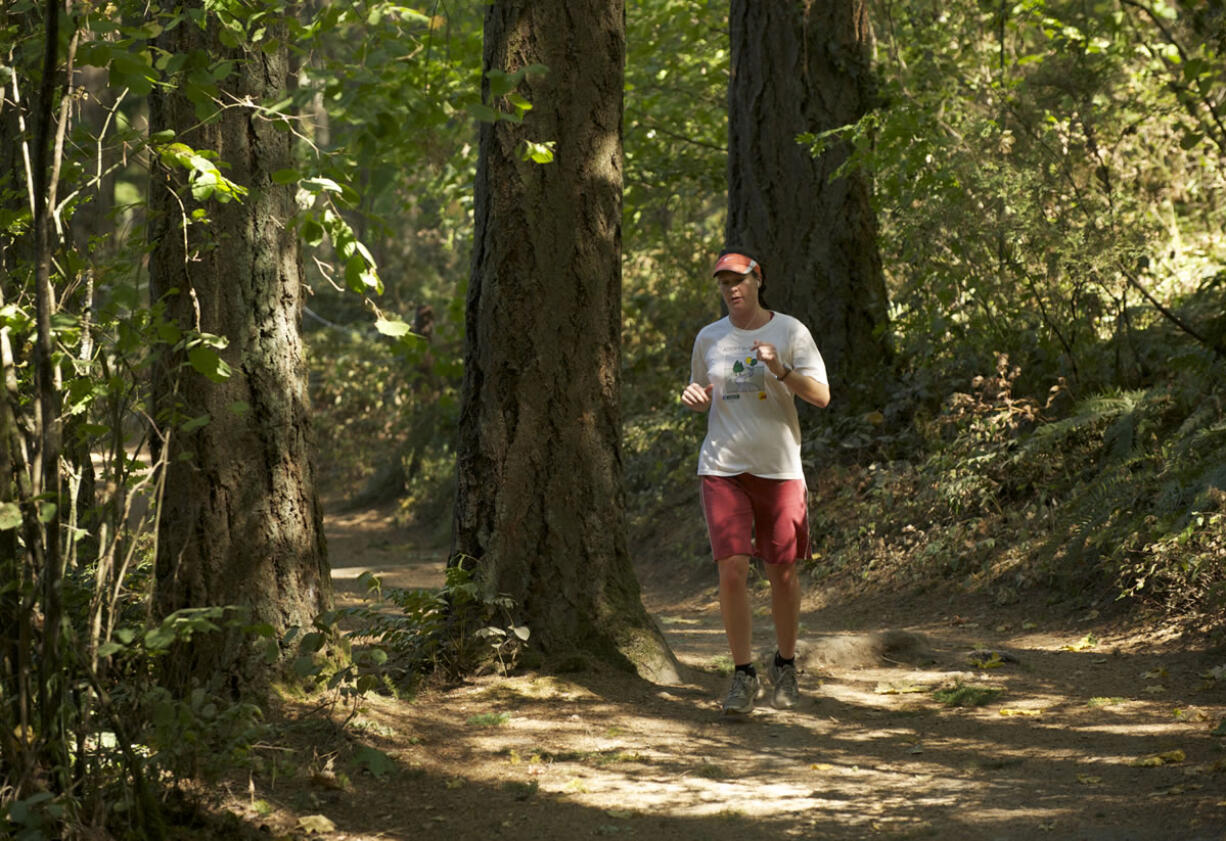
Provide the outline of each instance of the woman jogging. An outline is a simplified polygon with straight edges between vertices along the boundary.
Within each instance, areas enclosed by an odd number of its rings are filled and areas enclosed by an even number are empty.
[[[795,662],[801,592],[795,561],[807,556],[809,539],[805,482],[800,455],[800,433],[795,396],[821,408],[829,404],[830,394],[824,362],[808,329],[798,319],[767,309],[762,297],[766,277],[760,261],[743,249],[725,249],[712,270],[729,315],[701,329],[693,346],[690,382],[681,394],[681,402],[692,411],[708,413],[708,430],[699,457],[701,496],[714,558],[718,565],[721,614],[735,667],[731,686],[722,706],[725,714],[748,714],[753,708],[761,687],[751,656],[751,613],[747,584],[751,556],[763,560],[771,588],[771,601],[777,648],[768,670],[772,686],[772,704],[777,708],[792,708],[799,700]]]

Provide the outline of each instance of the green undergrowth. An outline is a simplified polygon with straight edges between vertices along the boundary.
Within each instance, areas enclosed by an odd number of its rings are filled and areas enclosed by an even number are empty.
[[[1042,593],[1047,599],[1117,600],[1183,615],[1213,615],[1226,597],[1226,411],[1218,361],[1190,375],[1131,390],[1111,390],[1075,399],[1059,381],[1044,403],[1012,392],[1018,371],[1002,357],[991,376],[979,376],[948,396],[931,419],[914,422],[916,448],[897,458],[828,465],[814,484],[810,513],[814,538],[809,571],[818,580],[842,574],[865,587],[925,589],[944,585],[987,593],[1002,607]]]

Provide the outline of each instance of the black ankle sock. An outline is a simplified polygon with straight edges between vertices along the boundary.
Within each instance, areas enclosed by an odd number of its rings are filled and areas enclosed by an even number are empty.
[[[774,662],[776,667],[781,667],[787,665],[794,665],[795,657],[784,659],[777,650],[774,656]]]
[[[740,665],[735,665],[735,671],[745,673],[751,677],[756,677],[756,670],[752,663]]]

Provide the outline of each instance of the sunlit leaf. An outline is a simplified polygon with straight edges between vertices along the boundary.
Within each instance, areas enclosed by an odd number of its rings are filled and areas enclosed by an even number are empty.
[[[1094,648],[1098,645],[1098,638],[1091,632],[1088,633],[1076,643],[1066,645],[1062,647],[1062,650],[1078,652],[1088,650]]]
[[[323,834],[335,832],[337,827],[334,822],[326,816],[321,814],[301,816],[297,823],[298,829],[303,832]]]
[[[375,323],[376,330],[382,334],[397,338],[412,334],[412,329],[410,325],[400,320],[390,319],[378,319]]]

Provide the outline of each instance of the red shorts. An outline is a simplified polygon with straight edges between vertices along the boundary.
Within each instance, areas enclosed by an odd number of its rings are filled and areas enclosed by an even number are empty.
[[[713,557],[718,560],[734,555],[747,555],[760,558],[767,563],[791,563],[808,556],[809,535],[805,481],[798,479],[769,479],[747,474],[740,474],[733,477],[701,475],[701,495]]]

